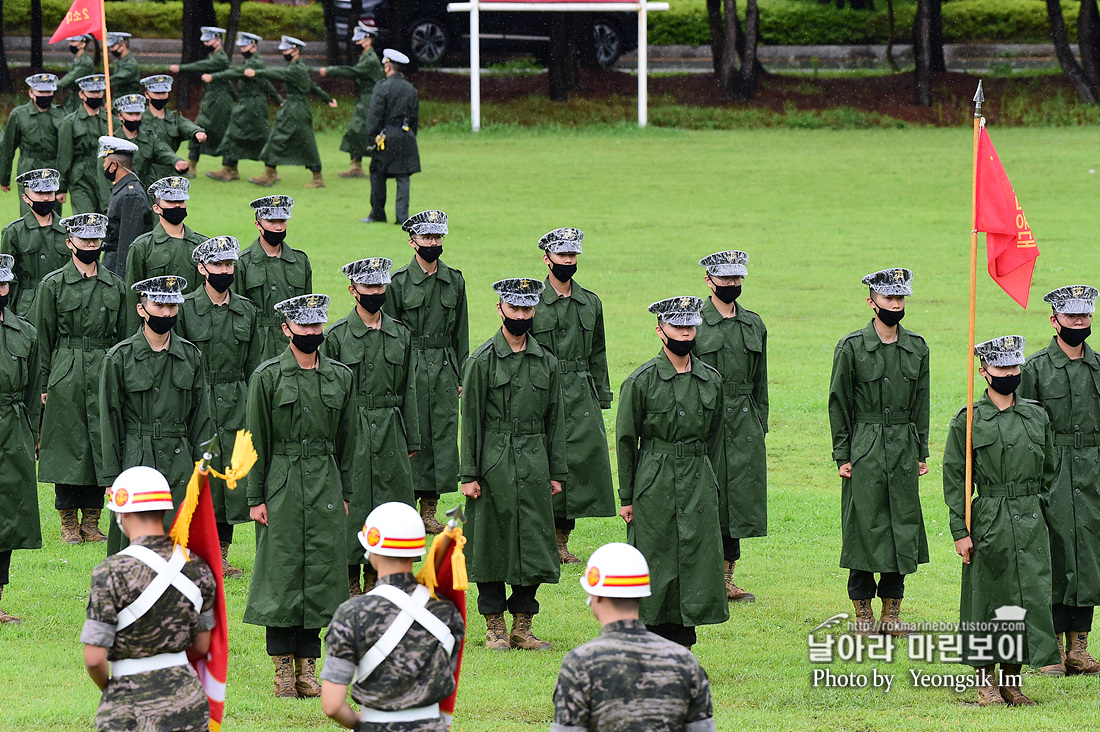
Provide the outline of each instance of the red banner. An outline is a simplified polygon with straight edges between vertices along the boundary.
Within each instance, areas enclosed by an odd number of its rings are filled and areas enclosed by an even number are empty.
[[[66,38],[88,34],[103,42],[102,30],[104,26],[103,19],[103,0],[75,0],[49,41],[52,44]]]
[[[441,565],[436,573],[437,582],[436,593],[438,597],[448,599],[455,604],[461,615],[465,624],[467,616],[466,597],[466,590],[454,590],[453,585],[452,556],[456,545],[452,542],[445,555]],[[464,652],[465,634],[460,646],[455,673],[456,688],[454,692],[446,699],[440,703],[440,710],[447,720],[449,726],[454,713],[458,690],[458,684]],[[433,555],[429,554],[428,561],[432,560]]]

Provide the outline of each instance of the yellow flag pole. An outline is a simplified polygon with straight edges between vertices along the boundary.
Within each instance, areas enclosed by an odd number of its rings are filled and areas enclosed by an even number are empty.
[[[981,109],[984,98],[981,81],[974,97],[975,106],[973,128],[972,214],[972,222],[970,259],[968,330],[968,344],[966,364],[967,380],[965,474],[965,524],[969,533],[971,526],[973,465],[972,443],[973,435],[974,401],[973,355],[975,343],[976,297],[978,238],[977,223],[978,167],[978,154],[979,136],[982,118]]]
[[[102,45],[101,54],[103,63],[106,88],[106,108],[108,128],[108,135],[113,137],[112,96],[107,45],[107,36],[105,10],[105,0],[100,0]]]

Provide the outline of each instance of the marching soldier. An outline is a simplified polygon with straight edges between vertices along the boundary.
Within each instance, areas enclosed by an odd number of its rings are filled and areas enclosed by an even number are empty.
[[[1053,432],[1041,404],[1017,396],[1025,341],[1021,336],[1004,336],[976,345],[975,354],[980,360],[979,375],[989,386],[974,405],[972,439],[973,469],[972,486],[965,485],[966,409],[960,410],[950,424],[943,460],[943,489],[957,554],[962,558],[960,623],[982,627],[1003,618],[1004,609],[1025,609],[1023,647],[1010,654],[995,637],[990,655],[968,645],[962,661],[976,668],[979,705],[1026,706],[1035,704],[1019,689],[1022,663],[1037,667],[1058,664],[1059,654],[1053,632],[1050,539],[1047,522],[1051,509],[1051,491],[1056,469]],[[965,494],[973,491],[970,529],[965,522]],[[994,676],[994,661],[1000,660],[1000,675]]]
[[[70,114],[78,109],[82,102],[78,94],[77,80],[83,77],[94,74],[96,70],[94,59],[94,47],[95,41],[91,35],[84,35],[66,38],[69,50],[73,56],[69,71],[57,82],[57,89],[68,91],[63,110],[64,114]]]
[[[370,167],[371,197],[371,210],[369,216],[361,220],[367,223],[385,222],[386,182],[388,178],[396,178],[395,224],[406,220],[409,211],[410,176],[421,171],[417,142],[419,106],[417,90],[403,75],[402,70],[410,61],[406,55],[393,49],[385,49],[383,68],[386,77],[374,87],[366,116],[366,129],[369,139],[373,139],[377,146],[372,155]]]
[[[58,171],[52,169],[28,170],[15,180],[22,190],[22,198],[29,204],[27,213],[6,226],[0,236],[0,252],[12,255],[15,259],[14,269],[15,277],[12,283],[11,294],[12,308],[16,314],[35,322],[35,303],[38,285],[45,275],[59,268],[71,257],[65,244],[66,230],[61,224],[56,197],[60,177]]]
[[[229,291],[235,277],[235,264],[239,257],[239,243],[233,236],[220,236],[206,240],[194,249],[192,257],[205,284],[185,296],[176,330],[182,337],[195,344],[202,351],[205,379],[211,391],[210,403],[219,446],[218,470],[224,472],[232,457],[237,431],[246,428],[248,379],[259,364],[259,339],[256,322],[257,308],[244,297]],[[228,552],[233,540],[233,525],[249,521],[246,482],[240,480],[235,490],[228,490],[223,479],[211,475],[209,481],[220,543],[225,577],[238,577],[244,573],[229,563]]]
[[[138,93],[115,98],[114,106],[122,123],[123,131],[122,137],[135,143],[138,149],[134,156],[133,172],[143,181],[155,180],[152,176],[155,169],[172,168],[181,173],[187,170],[187,163],[179,158],[166,142],[158,137],[151,131],[142,128],[146,104],[146,98]]]
[[[346,573],[348,562],[344,539],[348,506],[354,490],[352,479],[357,432],[350,369],[316,352],[323,340],[329,299],[326,295],[307,294],[278,303],[275,308],[285,319],[281,330],[290,343],[279,356],[263,363],[249,381],[248,422],[258,457],[246,489],[251,519],[257,522],[256,557],[244,622],[266,627],[267,651],[275,665],[274,692],[276,697],[318,697],[321,691],[315,675],[316,660],[321,654],[320,629],[328,624],[339,605],[349,597]]]
[[[123,32],[107,32],[105,44],[110,54],[115,60],[111,65],[111,71],[112,97],[117,99],[122,96],[132,94],[140,94],[140,72],[137,60],[130,50],[131,34]]]
[[[282,107],[284,100],[270,80],[262,77],[245,77],[243,69],[265,69],[265,64],[259,53],[259,42],[263,40],[260,36],[251,33],[239,32],[235,43],[245,61],[242,67],[233,67],[214,73],[203,73],[202,80],[206,83],[237,81],[238,98],[228,119],[228,125],[216,154],[222,156],[222,170],[206,172],[207,177],[225,182],[239,180],[238,160],[261,160],[261,153],[270,133],[268,118],[268,98],[278,107]],[[275,182],[282,180],[276,173]]]
[[[354,30],[351,41],[361,48],[361,55],[355,66],[333,66],[323,67],[318,71],[322,77],[354,79],[357,87],[357,102],[349,121],[349,125],[341,141],[340,150],[349,153],[351,160],[351,168],[338,174],[341,178],[361,178],[365,176],[362,166],[362,158],[369,153],[374,141],[368,138],[366,128],[367,112],[375,85],[385,77],[380,61],[372,48],[374,35],[378,33],[377,28],[358,23]]]
[[[657,316],[656,331],[663,345],[660,354],[634,371],[621,385],[616,428],[621,516],[627,524],[627,542],[641,551],[650,567],[652,595],[640,602],[640,616],[650,631],[689,648],[697,642],[696,625],[723,623],[730,617],[723,585],[721,531],[718,510],[717,481],[712,468],[722,434],[723,393],[721,375],[700,359],[692,357],[703,300],[687,296],[661,300],[650,305],[648,311]]]
[[[165,74],[160,74],[143,78],[141,82],[147,102],[147,106],[142,118],[142,128],[166,143],[172,152],[176,153],[184,140],[190,140],[194,143],[201,143],[207,141],[207,134],[204,129],[185,117],[176,110],[167,109],[168,100],[173,84],[173,77]],[[174,175],[176,171],[174,162],[169,165],[154,164],[149,172],[150,180],[157,180]]]
[[[93,570],[85,623],[81,635],[87,672],[102,693],[95,720],[96,730],[151,729],[198,731],[208,729],[210,702],[188,658],[203,658],[207,654],[216,622],[214,612],[216,581],[208,564],[194,552],[189,555],[166,535],[162,521],[173,509],[172,496],[164,476],[150,467],[138,466],[125,471],[114,481],[109,506],[131,543],[123,552],[109,557]]]
[[[5,586],[9,584],[12,553],[16,550],[42,548],[35,471],[35,443],[34,426],[38,425],[41,406],[39,385],[40,369],[36,328],[18,316],[8,307],[10,283],[14,280],[13,259],[10,255],[0,255],[0,353],[5,354],[0,360],[0,466],[0,501],[5,506],[0,521],[0,597]],[[0,609],[0,625],[19,623],[20,619]]]
[[[478,583],[478,611],[487,619],[486,647],[492,650],[550,650],[551,644],[532,634],[533,617],[540,609],[536,594],[540,583],[558,583],[561,567],[555,544],[553,496],[560,493],[567,476],[566,443],[567,436],[557,359],[529,333],[543,283],[532,279],[505,279],[492,284],[500,299],[497,308],[503,324],[493,337],[474,351],[464,368],[463,385],[460,480],[462,493],[467,499],[467,533],[470,538],[469,579]],[[514,616],[510,636],[503,616],[506,609]],[[511,586],[512,595],[506,598],[505,583]]]
[[[640,599],[651,596],[649,568],[643,555],[633,546],[613,542],[595,550],[581,579],[593,615],[601,624],[600,636],[569,652],[563,660],[554,693],[555,714],[551,732],[630,732],[634,730],[689,730],[693,732],[715,731],[709,678],[693,653],[649,631],[639,617]]]
[[[138,146],[128,140],[105,136],[100,139],[100,156],[103,160],[102,167],[104,176],[112,183],[110,200],[107,208],[108,232],[103,248],[106,254],[102,265],[120,277],[125,276],[125,265],[131,244],[136,239],[152,230],[154,223],[154,216],[141,182],[133,171],[134,159]]]
[[[735,584],[734,571],[741,554],[740,539],[767,535],[767,477],[765,441],[768,425],[767,330],[760,316],[738,304],[743,279],[747,274],[748,254],[732,250],[709,255],[698,263],[706,269],[704,280],[712,295],[704,301],[701,324],[697,328],[697,356],[722,375],[725,406],[723,421],[724,435],[714,467],[718,479],[719,514],[721,522],[727,598],[739,602],[753,602],[756,596]]]
[[[17,173],[21,175],[37,169],[52,168],[56,165],[58,138],[58,129],[65,114],[61,108],[52,105],[57,85],[57,76],[43,73],[27,77],[29,101],[12,110],[0,144],[0,191],[9,192],[11,176],[16,150],[20,151]],[[24,216],[32,210],[30,203],[20,198],[20,215]],[[64,197],[55,206],[59,216]],[[20,186],[16,189],[22,194],[24,188]]]
[[[450,600],[433,598],[427,587],[420,585],[413,573],[414,561],[425,554],[426,536],[422,521],[415,510],[402,502],[389,502],[372,509],[357,537],[379,578],[379,585],[362,597],[350,599],[337,609],[326,635],[326,658],[322,674],[322,706],[326,715],[348,729],[443,730],[450,722],[442,717],[438,704],[454,693],[458,660],[465,628],[462,616]],[[360,710],[357,714],[347,702],[348,686]],[[411,614],[414,623],[400,624],[404,614]],[[405,628],[391,644],[390,639],[399,628]]]
[[[94,74],[77,79],[82,105],[62,120],[58,127],[57,167],[61,177],[59,195],[70,195],[71,213],[106,212],[111,193],[109,181],[105,179],[96,157],[99,149],[99,138],[108,135],[106,113],[102,111],[106,86],[103,74]]]
[[[415,382],[408,377],[411,354],[411,334],[402,324],[381,311],[390,279],[391,259],[369,258],[347,264],[341,269],[350,281],[349,290],[356,304],[351,313],[330,327],[321,352],[352,369],[359,438],[355,450],[352,482],[355,492],[349,503],[347,544],[350,595],[354,597],[370,590],[375,580],[369,561],[363,564],[355,528],[379,505],[396,501],[415,507],[410,456],[420,449]]]
[[[232,113],[236,94],[230,82],[222,79],[210,81],[204,92],[195,123],[206,132],[201,140],[197,135],[192,138],[189,148],[189,166],[186,174],[188,178],[195,178],[200,153],[213,154],[221,143]],[[174,64],[169,67],[172,73],[191,72],[205,75],[223,72],[229,68],[229,58],[223,48],[225,29],[211,26],[202,26],[200,40],[207,49],[208,58],[186,64]]]
[[[257,77],[282,82],[286,98],[275,116],[269,137],[261,152],[261,158],[265,164],[264,176],[249,178],[249,182],[266,187],[274,185],[279,180],[277,165],[303,165],[314,175],[305,188],[320,188],[325,186],[322,174],[322,165],[316,142],[309,96],[314,96],[324,101],[332,108],[336,108],[339,103],[310,78],[309,71],[299,58],[304,41],[284,35],[278,47],[287,63],[284,68],[245,68],[243,72],[248,79]]]
[[[561,564],[582,563],[568,548],[568,540],[578,518],[615,516],[615,507],[610,463],[602,410],[609,409],[612,399],[607,365],[602,302],[597,295],[573,282],[578,256],[582,253],[583,231],[569,227],[554,229],[537,242],[549,271],[533,321],[532,332],[538,341],[557,357],[563,409],[567,417],[567,458],[570,470],[561,493],[554,497],[556,539]]]
[[[1100,674],[1100,666],[1088,651],[1088,635],[1092,626],[1094,607],[1100,603],[1100,504],[1096,489],[1100,481],[1100,388],[1095,379],[1100,373],[1100,356],[1084,342],[1089,335],[1098,291],[1092,286],[1076,285],[1050,291],[1043,300],[1052,306],[1050,321],[1056,333],[1047,347],[1029,357],[1023,367],[1019,396],[1039,401],[1049,416],[1053,432],[1056,473],[1050,488],[1049,504],[1046,514],[1050,529],[1053,599],[1053,627],[1063,662],[1042,669],[1046,675]]]
[[[202,355],[195,346],[172,332],[187,283],[183,277],[165,276],[138,282],[132,287],[142,295],[137,309],[144,323],[137,332],[108,351],[101,374],[99,390],[100,420],[105,482],[111,483],[124,469],[138,465],[154,466],[166,476],[177,504],[182,500],[195,463],[204,453],[201,445],[214,436],[207,384],[203,374]],[[125,544],[116,524],[111,524],[108,536],[108,554],[115,553]],[[165,518],[167,529],[175,516],[170,511]]]
[[[168,275],[180,275],[189,282],[199,282],[199,275],[193,255],[194,249],[206,241],[207,237],[190,229],[184,222],[188,212],[190,182],[182,176],[174,176],[156,181],[148,189],[149,197],[153,199],[152,211],[158,219],[151,231],[134,239],[125,257],[125,280],[128,287],[141,280]],[[139,296],[136,291],[130,290],[127,300],[127,308],[130,330],[136,329],[140,323],[136,312]]]
[[[384,309],[389,315],[405,324],[413,334],[410,371],[418,397],[418,423],[421,436],[421,449],[412,459],[415,496],[420,501],[420,512],[429,533],[438,534],[445,528],[435,516],[440,494],[455,491],[458,475],[458,401],[462,391],[459,375],[469,355],[467,305],[464,280],[460,271],[440,261],[443,237],[448,233],[448,217],[443,211],[430,210],[419,213],[405,221],[402,228],[409,234],[409,244],[415,253],[413,261],[393,273]]]
[[[929,411],[930,407],[928,348],[922,337],[901,327],[906,297],[912,295],[912,272],[904,267],[871,273],[861,280],[869,289],[867,301],[875,316],[866,327],[843,338],[835,348],[829,397],[829,409],[833,447],[832,454],[842,480],[841,496],[843,541],[840,565],[849,569],[848,592],[856,611],[853,627],[859,635],[877,632],[871,602],[876,592],[883,603],[878,632],[899,636],[907,635],[912,627],[898,621],[906,576],[929,561],[926,534],[919,497],[919,477],[927,473]]]
[[[276,357],[286,349],[286,338],[281,329],[285,319],[280,315],[271,315],[276,304],[287,299],[309,293],[312,289],[312,271],[309,259],[304,252],[294,249],[285,243],[287,223],[291,217],[294,201],[290,196],[278,195],[256,199],[249,204],[255,212],[255,225],[260,235],[242,255],[238,263],[235,291],[243,293],[258,309],[261,362]]]
[[[100,433],[99,377],[107,351],[126,337],[124,308],[125,294],[123,281],[98,262],[107,227],[107,217],[101,213],[77,214],[58,223],[67,232],[65,246],[70,255],[68,263],[46,276],[38,289],[35,319],[39,324],[38,343],[42,366],[41,391],[44,404],[40,438],[38,481],[54,484],[55,506],[60,515],[62,540],[69,544],[106,541],[98,526],[106,484]]]

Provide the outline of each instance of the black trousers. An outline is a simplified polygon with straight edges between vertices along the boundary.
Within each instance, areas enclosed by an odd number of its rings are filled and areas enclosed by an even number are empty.
[[[87,508],[102,508],[104,503],[105,489],[96,485],[55,484],[55,510],[67,510]]]
[[[693,646],[697,641],[697,634],[694,626],[688,626],[672,623],[664,623],[655,625],[646,625],[647,630],[678,644],[685,646]]]
[[[576,526],[576,520],[572,519],[554,518],[555,525],[555,529],[570,532],[574,530]]]
[[[233,539],[233,525],[228,523],[217,522],[216,525],[219,541],[219,542],[232,543]]]
[[[308,629],[299,626],[293,627],[266,627],[266,638],[267,652],[269,656],[292,655],[297,658],[321,658],[320,628]]]
[[[0,552],[0,588],[10,583],[10,569],[12,554],[12,550],[8,550]]]
[[[386,183],[387,177],[384,173],[371,171],[370,175],[371,191],[370,199],[371,205],[371,217],[380,221],[386,221],[385,207],[387,198]],[[402,223],[408,219],[410,182],[410,176],[406,175],[391,176],[396,178],[396,198],[395,207],[397,223]]]
[[[740,539],[723,535],[722,537],[723,553],[723,557],[725,561],[735,561],[739,560],[741,556],[740,543]]]
[[[1067,632],[1090,632],[1093,623],[1094,607],[1071,606],[1058,603],[1054,603],[1052,607],[1054,629],[1056,634],[1061,634]]]
[[[851,569],[848,584],[848,591],[850,599],[854,600],[871,599],[875,597],[876,591],[880,598],[902,599],[904,595],[904,575],[899,573],[881,573],[878,583],[875,582],[875,573],[861,570]]]
[[[535,596],[540,585],[523,586],[519,585],[511,585],[512,595],[506,598],[505,582],[478,582],[478,612],[483,615],[509,612],[513,614],[524,613],[538,614],[540,606]]]

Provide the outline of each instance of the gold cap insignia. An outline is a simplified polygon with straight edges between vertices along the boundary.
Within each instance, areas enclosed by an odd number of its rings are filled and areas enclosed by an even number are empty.
[[[1003,346],[1008,349],[1015,349],[1016,347],[1015,340],[1013,336],[1008,336],[1003,339]]]
[[[41,174],[41,178],[45,179],[50,177],[50,174],[48,170],[43,170]]]
[[[905,277],[904,270],[899,268],[895,270],[894,275],[894,280],[898,282],[904,281]]]
[[[312,295],[307,299],[306,303],[308,307],[313,308],[318,307],[320,300],[317,296]]]
[[[171,186],[175,188],[178,188],[181,184],[180,179],[178,178],[173,178],[171,182]]]
[[[736,260],[736,253],[733,251],[728,251],[726,257],[728,262],[733,264]]]
[[[520,289],[525,290],[529,289],[530,285],[530,279],[522,279],[520,282]]]
[[[679,303],[680,308],[685,310],[688,309],[691,303],[691,298],[686,296],[680,298]]]
[[[166,287],[173,288],[177,286],[177,277],[168,277],[165,281]]]
[[[572,229],[567,229],[563,234],[563,238],[571,240],[575,238],[575,235]]]
[[[1072,289],[1073,296],[1079,298],[1084,294],[1084,288],[1081,286],[1074,286]]]
[[[428,215],[428,220],[432,222],[438,221],[437,220],[438,216],[436,212],[434,211],[430,211]]]

